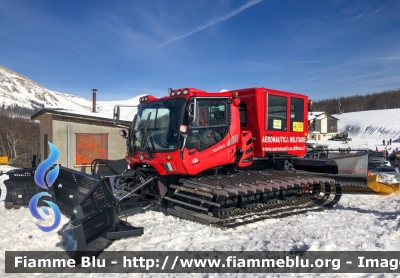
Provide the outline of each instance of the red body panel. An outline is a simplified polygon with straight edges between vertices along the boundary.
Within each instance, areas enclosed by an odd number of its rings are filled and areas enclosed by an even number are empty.
[[[176,151],[169,153],[153,153],[154,156],[151,160],[147,152],[135,152],[134,157],[127,156],[126,159],[131,169],[134,169],[136,166],[145,164],[150,165],[162,176],[166,175],[177,174],[186,174],[186,170],[183,165],[179,155],[180,151],[176,149]],[[166,167],[165,163],[172,163],[172,169],[170,170]],[[168,161],[167,156],[172,154],[172,159]]]
[[[152,160],[147,152],[135,152],[133,157],[126,157],[131,168],[146,164],[151,166],[161,175],[181,174],[186,175],[194,175],[214,167],[237,163],[241,166],[251,165],[253,157],[278,156],[304,156],[306,149],[305,140],[308,131],[307,104],[308,99],[305,95],[263,88],[253,88],[237,90],[221,93],[209,93],[190,87],[190,92],[187,96],[179,95],[188,99],[192,97],[201,98],[227,98],[230,108],[230,122],[227,135],[214,145],[203,150],[190,149],[184,148],[182,160],[179,149],[172,152],[154,152]],[[267,129],[268,111],[268,102],[269,96],[279,97],[286,100],[287,110],[283,112],[273,111],[280,119],[273,121],[273,129]],[[232,97],[235,92],[239,92],[239,99],[245,103],[245,114],[246,122],[241,124],[241,115],[238,108],[239,102]],[[237,161],[237,151],[246,150],[247,157],[251,157],[250,161]],[[295,112],[291,109],[294,98],[303,101],[303,107]],[[171,99],[172,96],[154,100],[150,98],[149,102]],[[167,155],[172,155],[172,159],[168,160]],[[295,116],[303,121],[293,119]],[[272,130],[276,128],[280,130]]]
[[[243,130],[248,130],[253,133],[254,143],[254,153],[255,157],[263,157],[269,154],[275,154],[286,153],[289,155],[300,156],[304,156],[306,152],[306,146],[305,142],[308,134],[308,112],[307,107],[308,97],[304,95],[300,94],[264,88],[251,88],[249,89],[238,90],[240,99],[249,104],[246,108],[247,121],[246,126],[242,127]],[[288,109],[286,117],[286,126],[289,128],[285,131],[266,130],[267,108],[267,95],[269,94],[279,96],[288,97],[288,108],[291,105],[290,100],[294,97],[304,100],[303,117],[303,126],[301,131],[290,131],[290,109]]]
[[[221,166],[234,163],[236,159],[236,154],[237,144],[239,140],[241,134],[240,123],[240,118],[238,108],[232,103],[230,104],[231,110],[231,122],[229,130],[227,135],[219,142],[213,146],[203,151],[199,152],[195,149],[189,150],[185,148],[184,152],[184,156],[183,163],[186,170],[189,175],[193,175],[210,168]],[[232,93],[229,93],[228,96],[232,97]],[[222,93],[216,96],[221,97]]]

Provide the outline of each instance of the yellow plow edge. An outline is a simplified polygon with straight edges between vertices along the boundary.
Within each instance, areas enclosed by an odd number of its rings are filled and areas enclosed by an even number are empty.
[[[374,191],[378,193],[389,194],[400,192],[400,183],[395,183],[391,184],[380,182],[378,180],[379,175],[369,175],[367,178],[367,186]]]

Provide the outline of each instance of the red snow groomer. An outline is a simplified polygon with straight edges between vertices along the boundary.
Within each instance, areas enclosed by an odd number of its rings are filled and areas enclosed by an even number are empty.
[[[56,186],[52,186],[54,200],[64,214],[71,216],[72,224],[77,240],[77,251],[101,250],[114,239],[142,234],[143,230],[132,226],[119,218],[150,208],[160,208],[163,212],[205,224],[224,228],[237,226],[263,219],[282,217],[332,207],[338,202],[341,196],[341,185],[334,177],[318,173],[338,174],[338,168],[334,160],[305,159],[308,124],[307,114],[312,104],[305,95],[264,88],[262,87],[210,93],[195,88],[169,89],[166,97],[158,98],[148,95],[141,98],[137,113],[132,122],[127,125],[120,119],[120,105],[114,108],[114,124],[124,128],[119,132],[126,140],[127,151],[126,159],[130,169],[111,177],[88,175],[62,167],[55,184],[63,184],[62,190]],[[20,184],[10,176],[7,186],[11,191]],[[315,173],[306,173],[298,170],[310,171]]]

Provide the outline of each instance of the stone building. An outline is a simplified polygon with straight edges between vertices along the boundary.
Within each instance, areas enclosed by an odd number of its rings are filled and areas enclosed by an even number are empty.
[[[108,161],[112,168],[119,172],[127,169],[127,164],[125,160],[126,150],[126,144],[125,139],[120,136],[118,132],[121,128],[113,125],[111,116],[103,115],[92,112],[80,112],[65,110],[59,110],[43,109],[30,117],[31,119],[40,121],[40,155],[41,161],[45,160],[49,155],[48,141],[57,147],[60,152],[60,157],[56,163],[62,166],[87,173],[91,173],[91,162],[95,159],[102,159]],[[97,169],[96,174],[110,175],[114,173],[102,162]]]

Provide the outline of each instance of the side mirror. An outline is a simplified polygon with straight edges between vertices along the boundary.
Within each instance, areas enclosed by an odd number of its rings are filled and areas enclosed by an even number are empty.
[[[191,102],[188,107],[188,112],[190,117],[194,117],[194,104],[195,103]]]
[[[194,97],[193,101],[191,101],[187,109],[188,109],[188,116],[192,118],[192,121],[189,122],[190,124],[195,122],[196,121],[196,117],[197,113],[196,109],[197,105],[196,100]]]
[[[120,115],[120,106],[116,105],[115,107],[114,105],[113,121],[114,126],[115,125],[119,125]]]
[[[308,100],[308,111],[312,111],[313,109],[313,102],[310,98],[310,100]]]

